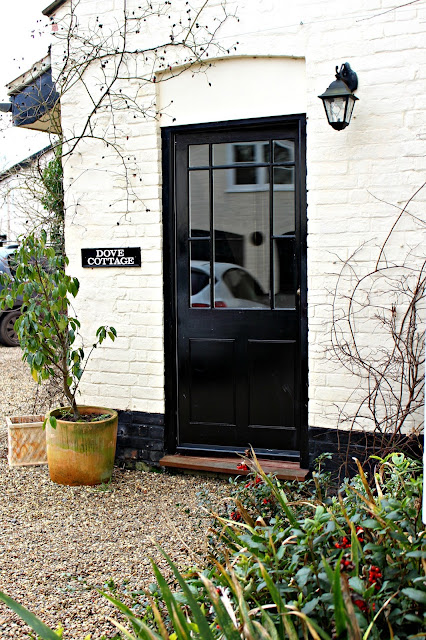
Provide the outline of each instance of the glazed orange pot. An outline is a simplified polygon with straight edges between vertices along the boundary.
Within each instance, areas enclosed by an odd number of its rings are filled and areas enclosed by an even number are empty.
[[[92,422],[74,422],[61,419],[59,415],[63,414],[64,408],[51,410],[46,417],[46,438],[47,456],[50,478],[55,483],[73,486],[78,485],[94,485],[106,482],[111,478],[115,455],[118,421],[118,415],[116,411],[99,407],[78,406],[81,415],[93,414],[100,415],[109,414],[108,418]],[[56,429],[52,427],[49,421],[50,416],[54,416],[57,422]]]

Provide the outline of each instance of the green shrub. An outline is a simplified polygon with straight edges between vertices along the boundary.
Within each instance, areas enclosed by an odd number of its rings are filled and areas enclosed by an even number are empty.
[[[48,244],[46,231],[42,231],[39,236],[32,234],[25,238],[14,256],[14,275],[4,273],[0,275],[0,284],[4,287],[0,293],[0,309],[13,308],[17,301],[22,300],[21,313],[14,325],[23,354],[23,360],[29,364],[33,378],[39,382],[50,378],[58,381],[70,405],[74,420],[81,420],[76,397],[80,382],[91,354],[108,336],[113,342],[117,335],[114,327],[102,326],[97,329],[95,340],[88,353],[84,352],[80,331],[80,321],[72,315],[72,299],[76,297],[79,289],[79,280],[65,273],[68,262],[67,257],[57,253],[54,248]],[[55,427],[55,419],[52,415],[50,422]]]
[[[271,602],[271,589],[264,575],[269,576],[285,604],[310,617],[328,634],[339,634],[338,601],[342,605],[347,626],[357,630],[359,637],[404,639],[425,629],[426,584],[425,580],[426,558],[425,532],[421,522],[421,466],[400,454],[394,454],[383,460],[377,459],[377,472],[370,487],[359,464],[359,476],[344,484],[338,497],[319,499],[322,482],[321,474],[314,478],[317,500],[306,500],[298,487],[296,501],[287,484],[286,490],[257,468],[257,476],[239,487],[236,507],[230,514],[231,523],[222,519],[220,554],[231,554],[233,569],[238,579],[245,584],[246,599],[251,607],[267,607]],[[268,518],[264,517],[259,502],[268,509]],[[303,633],[303,619],[299,618],[300,633]]]

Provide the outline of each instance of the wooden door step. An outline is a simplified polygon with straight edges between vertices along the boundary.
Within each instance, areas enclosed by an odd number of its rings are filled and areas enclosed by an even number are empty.
[[[176,454],[174,455],[166,455],[158,462],[161,466],[172,468],[219,473],[230,475],[248,475],[251,470],[238,469],[237,466],[243,462],[242,458],[238,456],[226,457],[207,457],[189,456]],[[278,479],[304,481],[310,470],[300,468],[300,464],[289,461],[274,460],[258,458],[260,464],[266,474],[274,474]]]

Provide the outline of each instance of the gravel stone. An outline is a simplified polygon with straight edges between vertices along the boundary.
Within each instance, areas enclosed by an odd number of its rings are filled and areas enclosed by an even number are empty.
[[[201,506],[197,491],[209,492],[213,508],[226,496],[227,481],[200,476],[134,471],[115,468],[111,483],[97,487],[66,487],[50,482],[47,466],[15,468],[9,469],[7,461],[7,436],[5,416],[33,413],[37,388],[21,358],[21,349],[0,347],[0,513],[2,528],[0,543],[0,590],[17,600],[53,628],[64,626],[64,640],[83,640],[90,632],[92,640],[113,637],[117,631],[108,618],[121,619],[117,611],[97,590],[113,579],[120,591],[146,589],[153,580],[150,558],[170,577],[167,564],[155,545],[160,545],[182,569],[192,566],[201,566],[206,553],[206,532],[209,521]],[[31,638],[29,628],[4,605],[0,602],[0,639],[17,638],[25,640]],[[41,410],[40,402],[46,402],[42,413],[50,407],[52,399],[48,389],[38,393],[36,409]]]

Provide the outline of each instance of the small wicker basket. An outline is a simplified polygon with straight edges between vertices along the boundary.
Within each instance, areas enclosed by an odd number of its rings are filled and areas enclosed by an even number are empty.
[[[46,434],[43,428],[44,415],[32,415],[6,418],[8,430],[8,462],[10,467],[28,466],[35,465],[47,464],[46,443]]]

